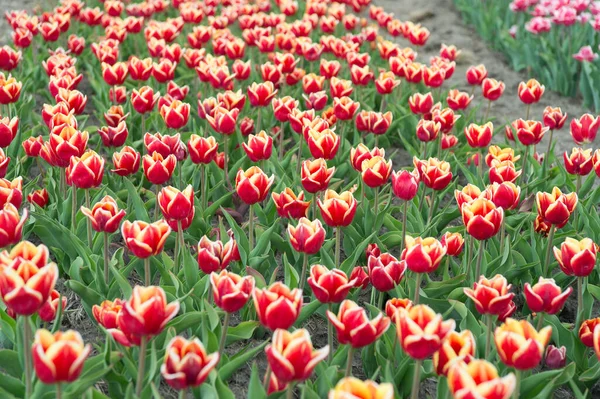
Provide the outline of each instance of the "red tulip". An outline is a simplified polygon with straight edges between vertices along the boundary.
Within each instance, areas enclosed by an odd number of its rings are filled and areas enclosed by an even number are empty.
[[[486,198],[492,201],[496,206],[505,210],[509,210],[514,209],[518,206],[521,192],[520,187],[506,180],[505,182],[499,183],[494,182],[493,184],[487,187],[483,195]]]
[[[263,130],[256,135],[249,134],[248,143],[241,143],[249,159],[253,162],[257,162],[269,159],[272,153],[273,139],[269,136]]]
[[[94,230],[98,232],[113,233],[118,229],[121,221],[124,217],[126,213],[123,209],[119,210],[117,203],[111,196],[107,195],[94,205],[92,209],[89,209],[85,207],[81,206],[81,212],[89,219]]]
[[[478,240],[486,240],[497,234],[503,222],[504,216],[504,212],[502,208],[498,208],[493,202],[484,198],[479,198],[470,203],[464,203],[461,207],[462,219],[468,233],[474,238]]]
[[[307,281],[317,299],[322,303],[338,303],[343,301],[354,286],[356,280],[349,280],[345,272],[337,269],[328,270],[325,266],[319,265],[312,265],[310,271],[310,276]]]
[[[401,258],[405,261],[408,268],[412,271],[418,273],[429,273],[436,270],[439,266],[441,260],[446,253],[446,247],[436,239],[432,237],[422,238],[421,237],[413,238],[409,236],[406,236],[406,240],[405,247],[402,252]]]
[[[431,112],[433,105],[433,95],[429,92],[425,94],[415,93],[409,97],[408,102],[412,113],[419,115],[425,115]]]
[[[513,367],[518,370],[528,370],[537,366],[540,362],[544,353],[544,349],[551,337],[552,331],[552,327],[548,326],[542,329],[538,332],[528,321],[524,320],[519,321],[509,318],[503,324],[495,329],[494,336],[498,353],[501,360],[506,366]]]
[[[244,202],[251,205],[263,201],[266,197],[274,181],[274,176],[268,177],[259,167],[253,166],[245,171],[239,170],[236,176],[236,192]]]
[[[460,333],[454,331],[450,332],[439,350],[433,355],[433,363],[436,374],[447,376],[450,368],[454,363],[461,362],[469,363],[474,359],[476,342],[472,332],[469,330],[465,330]]]
[[[287,286],[280,282],[276,282],[268,288],[263,289],[255,288],[253,292],[253,298],[255,307],[259,320],[263,326],[271,330],[283,329],[284,330],[288,329],[294,324],[300,313],[302,305],[302,292],[296,288],[290,290]]]
[[[575,239],[571,237],[566,237],[560,248],[554,247],[553,249],[555,258],[556,258],[562,271],[569,276],[585,277],[592,273],[596,264],[596,256],[598,251],[598,247],[591,239],[587,238],[580,240]]]
[[[363,143],[359,143],[357,147],[351,149],[350,156],[350,160],[353,167],[357,172],[362,172],[362,165],[363,161],[368,160],[376,156],[385,157],[385,150],[380,148],[376,147],[371,150],[368,149]]]
[[[545,86],[540,84],[536,79],[531,79],[526,82],[521,82],[518,87],[518,94],[521,101],[525,104],[531,104],[539,102],[545,90]]]
[[[146,178],[153,184],[161,185],[165,183],[170,179],[177,164],[177,160],[175,156],[171,154],[165,158],[155,151],[150,155],[144,155],[143,160],[143,168]]]
[[[388,253],[384,253],[378,256],[368,256],[368,263],[369,279],[375,289],[381,292],[386,292],[395,288],[402,280],[408,266],[404,260],[398,261],[395,257]]]
[[[309,150],[314,158],[322,158],[328,160],[333,159],[337,153],[340,145],[340,137],[330,129],[325,129],[321,131],[314,129],[309,129],[307,137],[307,142]]]
[[[585,346],[590,347],[594,347],[597,340],[595,337],[595,331],[598,330],[597,326],[600,325],[600,317],[583,321],[579,329],[578,334],[581,341]]]
[[[199,242],[198,247],[198,253],[197,260],[200,270],[207,274],[220,271],[228,266],[230,262],[239,260],[239,254],[237,245],[234,239],[230,239],[227,243],[223,244],[220,240],[212,241],[206,236],[203,236]]]
[[[381,313],[373,319],[369,320],[366,310],[350,300],[344,300],[341,304],[337,315],[330,311],[327,311],[327,317],[337,331],[338,342],[341,344],[347,344],[355,348],[361,348],[375,342],[380,336],[386,332],[390,324],[390,319]]]
[[[18,81],[10,75],[6,78],[0,72],[0,104],[11,104],[17,102],[20,97],[22,87],[22,83]]]
[[[402,200],[409,201],[413,199],[416,195],[418,191],[418,187],[420,180],[418,171],[416,169],[411,172],[404,170],[392,173],[392,189],[395,195]]]
[[[365,184],[370,187],[379,187],[386,184],[392,170],[392,164],[391,160],[386,162],[382,156],[377,156],[368,160],[364,160],[362,164],[362,179]]]
[[[176,336],[169,342],[165,351],[165,358],[164,362],[161,366],[161,374],[169,386],[177,390],[184,390],[201,385],[206,380],[213,369],[218,365],[220,354],[217,352],[207,355],[206,351],[200,340],[196,338],[188,340],[180,336]]]
[[[99,186],[102,182],[104,167],[104,159],[92,150],[88,150],[80,158],[75,156],[71,157],[69,166],[66,168],[67,183],[81,189],[88,189]]]
[[[567,118],[567,114],[562,112],[560,107],[553,108],[549,106],[544,109],[543,114],[543,122],[545,126],[552,130],[559,130],[563,127],[565,122]]]
[[[131,95],[131,103],[133,107],[138,113],[143,114],[153,111],[156,104],[160,96],[160,93],[155,93],[153,89],[149,86],[142,86],[139,90],[133,89]]]
[[[181,191],[171,186],[164,187],[159,193],[157,199],[162,213],[165,219],[176,220],[182,220],[188,217],[193,212],[194,204],[194,193],[192,185],[188,185],[183,191]]]
[[[277,212],[281,218],[298,219],[306,217],[310,203],[310,201],[304,201],[304,193],[302,190],[297,197],[291,189],[286,187],[284,191],[280,193],[272,192],[272,199],[275,204]]]
[[[162,219],[151,224],[140,220],[132,222],[126,221],[121,225],[121,230],[125,243],[130,251],[139,258],[147,258],[151,256],[159,254],[163,249],[166,240],[169,235],[171,228]]]
[[[41,150],[44,145],[43,136],[35,136],[37,137],[30,136],[27,140],[23,141],[22,146],[26,155],[29,157],[36,157],[40,155]]]
[[[72,329],[65,332],[58,331],[53,334],[49,331],[42,328],[36,332],[32,349],[33,365],[37,376],[44,384],[51,384],[65,382],[73,382],[79,377],[83,369],[84,363],[92,348],[90,345],[84,345],[83,340],[80,334]]]
[[[569,286],[563,293],[560,287],[556,285],[554,279],[547,279],[540,277],[538,282],[532,287],[529,283],[525,283],[524,288],[524,292],[527,304],[529,308],[532,312],[544,312],[550,314],[555,314],[559,312],[568,298],[573,289]]]
[[[470,104],[473,98],[473,95],[469,95],[468,93],[459,91],[457,89],[449,90],[446,100],[448,107],[455,111],[460,110],[465,110]]]
[[[416,134],[418,139],[423,142],[429,142],[434,141],[437,139],[441,129],[441,123],[431,120],[420,119],[417,125]]]
[[[103,145],[107,147],[119,147],[126,143],[125,142],[128,136],[128,129],[125,121],[121,121],[116,127],[106,126],[101,127],[98,132],[102,140]]]
[[[117,62],[116,64],[110,65],[106,63],[102,63],[102,76],[106,83],[110,86],[115,86],[123,84],[128,74],[128,68],[126,63],[122,62]]]
[[[321,211],[321,216],[326,224],[332,227],[346,227],[352,222],[357,206],[357,202],[350,191],[345,191],[339,194],[332,190],[327,190],[322,201],[318,198],[317,203]]]
[[[569,155],[566,151],[563,155],[565,168],[568,173],[574,175],[584,176],[590,173],[594,165],[592,158],[592,149],[584,150],[580,148],[573,148]]]
[[[324,242],[326,233],[321,223],[318,219],[311,221],[304,217],[299,219],[298,225],[294,227],[292,224],[288,225],[288,235],[293,248],[298,252],[309,254],[315,254],[320,250]]]
[[[490,168],[488,173],[488,177],[491,184],[499,183],[498,184],[507,182],[514,183],[522,173],[522,170],[517,171],[514,162],[507,160],[501,161],[494,159],[491,162]]]
[[[595,138],[600,127],[600,118],[592,116],[591,114],[585,114],[578,118],[574,118],[571,122],[570,127],[570,131],[571,135],[576,143],[580,145],[584,143],[589,143],[593,142]]]
[[[468,145],[474,148],[483,148],[487,147],[490,143],[493,135],[493,126],[492,122],[485,123],[487,124],[481,125],[471,124],[466,127],[464,131],[466,139],[467,139]]]
[[[11,119],[8,117],[0,118],[0,147],[4,148],[9,146],[15,137],[18,131],[19,123],[19,118],[15,116]]]
[[[230,135],[234,133],[235,131],[237,120],[240,111],[236,108],[229,110],[223,107],[219,106],[213,110],[213,115],[206,115],[206,118],[212,128],[217,132],[223,134]]]
[[[405,352],[413,359],[422,360],[431,356],[441,348],[444,341],[449,334],[455,327],[455,321],[451,320],[443,321],[442,315],[435,313],[431,308],[426,305],[416,305],[407,310],[403,309],[399,309],[396,316],[397,332],[398,338]]]
[[[189,119],[190,107],[189,103],[184,103],[179,100],[175,100],[168,105],[163,105],[160,109],[160,113],[167,127],[173,129],[180,129],[186,125]]]
[[[179,302],[175,301],[168,303],[165,292],[161,287],[153,286],[145,287],[135,286],[130,299],[124,302],[121,310],[118,314],[117,321],[118,327],[126,334],[143,337],[155,336],[161,333],[168,322],[178,314],[180,306]]]
[[[112,158],[115,169],[111,171],[121,176],[127,176],[136,173],[139,168],[140,160],[140,154],[131,147],[125,146],[118,152],[114,152]]]
[[[511,286],[503,276],[497,274],[492,279],[488,279],[480,275],[478,282],[474,282],[473,289],[464,288],[464,292],[468,297],[472,299],[479,314],[491,314],[500,315],[506,312],[506,310],[511,304],[514,294],[510,292]]]
[[[27,199],[31,204],[35,204],[40,207],[43,208],[48,204],[49,200],[49,198],[48,191],[44,188],[45,189],[41,189],[33,191],[29,194],[28,193]]]
[[[445,161],[441,161],[436,158],[430,158],[427,160],[420,160],[414,157],[413,162],[420,176],[420,178],[426,186],[435,190],[442,190],[447,187],[451,180],[453,175],[452,174],[449,163]]]
[[[450,365],[448,373],[448,381],[449,389],[455,398],[460,399],[474,398],[491,399],[509,399],[516,387],[516,379],[513,373],[500,377],[495,367],[486,360],[474,359],[467,365],[465,362],[459,361]]]
[[[54,321],[59,307],[60,306],[63,312],[67,305],[67,299],[65,296],[61,296],[59,292],[53,289],[50,295],[47,300],[38,311],[38,314],[41,320],[48,323]]]
[[[539,192],[536,195],[536,201],[538,214],[546,223],[554,225],[558,228],[563,227],[568,221],[571,214],[577,206],[578,198],[576,193],[563,194],[558,187],[554,187],[551,193]]]
[[[464,248],[464,240],[461,234],[457,232],[456,233],[446,232],[440,240],[441,245],[446,248],[446,255],[455,257],[459,256],[462,252]]]
[[[484,78],[481,84],[483,97],[490,101],[494,101],[498,100],[503,93],[505,88],[504,82],[498,81],[494,79],[490,78]]]
[[[0,211],[0,247],[4,247],[15,244],[21,240],[23,226],[28,216],[28,212],[25,208],[21,216],[20,216],[17,208],[9,202],[6,202]]]
[[[247,89],[248,98],[252,106],[256,107],[259,106],[265,106],[269,105],[274,96],[278,93],[274,86],[272,82],[257,83],[253,82]]]
[[[210,274],[210,280],[215,304],[221,309],[228,313],[233,313],[239,311],[248,301],[254,289],[255,284],[252,276],[248,276],[242,277],[236,274],[223,270],[218,274],[214,272]]]

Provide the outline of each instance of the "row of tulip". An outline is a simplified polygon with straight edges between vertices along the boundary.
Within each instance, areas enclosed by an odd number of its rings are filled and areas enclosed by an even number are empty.
[[[420,47],[430,36],[425,27],[398,20],[378,6],[367,10],[372,23],[349,12],[365,10],[369,2],[308,2],[152,1],[139,5],[107,0],[97,9],[92,1],[65,0],[51,12],[34,17],[22,12],[7,13],[7,18],[26,53],[4,46],[5,68],[13,73],[0,80],[2,165],[0,227],[3,248],[0,288],[7,312],[0,314],[3,334],[24,366],[7,369],[0,386],[14,396],[91,394],[104,397],[93,385],[105,379],[110,397],[160,397],[159,375],[182,396],[191,390],[195,396],[235,397],[225,381],[263,350],[268,363],[263,380],[253,365],[247,396],[257,398],[283,391],[291,398],[296,388],[309,397],[418,397],[421,379],[439,375],[438,396],[471,397],[547,396],[566,381],[579,398],[600,372],[600,362],[586,348],[591,346],[600,358],[600,319],[590,317],[600,291],[596,262],[599,217],[593,206],[600,192],[593,188],[593,168],[598,174],[600,154],[576,147],[559,162],[552,153],[552,132],[562,129],[568,117],[558,108],[546,107],[541,121],[531,120],[529,105],[541,101],[545,88],[534,79],[519,86],[519,98],[527,107],[523,117],[504,127],[507,148],[491,144],[495,126],[488,121],[493,103],[504,93],[504,84],[488,76],[485,66],[470,67],[466,76],[473,93],[443,89],[453,75],[458,49],[444,45],[428,67],[418,62],[416,52],[387,40],[376,27]],[[99,354],[86,360],[90,352],[76,332],[58,333],[68,303],[65,290],[76,292],[87,315],[96,321],[107,338],[97,341]],[[600,123],[596,117],[584,115],[569,124],[576,145],[594,141]],[[392,171],[393,144],[400,142],[413,156],[413,169]],[[328,328],[328,345],[315,350],[305,324],[309,318]],[[566,325],[557,317],[572,291],[577,284],[577,317]],[[88,96],[78,89],[83,71],[90,84],[95,114],[89,116]],[[362,375],[380,382],[354,380],[352,361],[360,350]],[[518,309],[511,286],[523,287],[527,306]],[[35,64],[36,47],[52,49],[40,68]],[[551,143],[542,157],[535,149],[547,132]],[[487,108],[482,120],[467,110],[479,102]],[[48,98],[39,117],[32,93]],[[242,351],[231,353],[230,344],[247,340]],[[64,293],[54,290],[59,275],[65,279]],[[43,323],[52,323],[52,332],[32,331]],[[526,375],[543,362],[551,370]],[[123,241],[111,245],[111,235],[120,230]],[[22,238],[37,237],[46,245],[35,246]],[[189,99],[198,96],[197,113],[192,113]],[[105,173],[106,159],[112,159],[113,169]],[[25,196],[32,205],[19,212]],[[459,189],[457,174],[469,184]],[[106,126],[88,126],[95,118]],[[486,164],[490,186],[484,188]],[[49,246],[57,265],[48,261]],[[33,384],[33,369],[42,384]],[[48,137],[38,134],[35,120]],[[370,287],[370,300],[360,294]]]
[[[504,53],[516,70],[527,70],[547,84],[549,88],[567,96],[582,95],[585,105],[596,111],[600,110],[600,100],[594,91],[594,83],[600,76],[600,72],[596,62],[599,43],[597,33],[600,28],[599,7],[595,1],[518,0],[489,3],[467,0],[456,0],[455,4],[467,22],[473,25],[481,35]]]

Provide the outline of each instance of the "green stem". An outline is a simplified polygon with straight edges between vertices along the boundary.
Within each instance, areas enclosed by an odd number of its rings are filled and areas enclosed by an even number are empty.
[[[418,399],[419,394],[420,378],[422,362],[422,360],[416,360],[414,368],[412,384],[411,399]]]
[[[31,316],[22,316],[24,321],[23,332],[23,348],[25,375],[25,398],[30,399],[32,394],[32,377],[33,379],[32,370],[32,357],[31,353],[32,343]]]
[[[207,195],[206,178],[206,174],[205,165],[201,164],[200,168],[201,190],[201,206],[203,211],[205,211],[207,207]]]
[[[267,363],[267,368],[265,374],[265,379],[263,382],[263,387],[265,391],[267,391],[270,384],[271,374],[272,374],[272,370],[269,363]]]
[[[479,247],[478,256],[476,267],[476,272],[474,281],[478,280],[481,274],[481,269],[483,258],[485,245],[485,241],[483,239],[480,243]]]
[[[88,218],[86,218],[87,223],[87,234],[88,244],[91,249],[93,246],[92,231],[91,220]],[[89,210],[90,208],[90,196],[89,189],[85,190],[84,189],[85,195],[85,200],[86,206]]]
[[[500,241],[499,252],[502,257],[503,251],[505,240],[505,220],[503,219],[502,221],[500,235]]]
[[[288,385],[286,392],[286,399],[293,399],[294,382],[290,382]]]
[[[76,234],[76,223],[77,203],[77,190],[74,184],[71,188],[72,201],[71,218],[71,229],[74,234]]]
[[[328,359],[329,364],[331,364],[333,357],[333,325],[329,320],[328,323],[328,344],[329,348]],[[333,303],[329,302],[331,303],[328,303],[328,310],[333,313]]]
[[[484,123],[488,121],[489,113],[491,109],[492,101],[488,101],[488,105],[486,111],[484,119]]]
[[[581,319],[581,317],[583,310],[583,281],[584,277],[579,276],[578,278],[577,276],[577,315],[576,319]],[[579,328],[579,323],[577,323],[577,328]]]
[[[301,292],[303,292],[306,280],[306,274],[308,263],[308,254],[304,253],[303,254],[303,260],[302,271],[301,271],[299,287]]]
[[[543,326],[544,319],[545,313],[542,312],[539,314],[538,321],[536,329],[539,331]],[[579,315],[579,312],[578,313]]]
[[[146,257],[148,258],[144,258],[144,276],[145,286],[147,287],[151,285],[151,280],[150,261],[150,257]]]
[[[186,395],[186,389],[183,389],[179,391],[178,395],[178,399],[184,399]]]
[[[550,130],[549,137],[549,139],[547,149],[544,158],[543,165],[543,169],[542,167],[543,172],[542,175],[545,176],[546,174],[546,169],[549,161],[549,157],[551,149],[553,138],[553,134],[554,130]]]
[[[228,163],[229,159],[228,152],[229,154],[228,147],[228,135],[224,135],[224,176],[227,186],[230,187],[229,177],[228,170]]]
[[[296,171],[296,175],[299,179],[301,177],[301,173],[302,155],[303,146],[304,142],[304,138],[302,134],[302,132],[300,135],[298,152],[297,159]]]
[[[349,348],[347,356],[347,363],[345,373],[345,377],[351,377],[352,375],[352,365],[354,352],[354,348],[350,345]],[[331,352],[331,347],[330,350]]]
[[[551,269],[549,268],[551,249],[552,251],[553,240],[556,229],[555,225],[551,225],[548,237],[548,241],[545,258],[544,268],[544,272],[543,276],[548,276],[549,272]]]
[[[526,110],[526,116],[525,120],[529,120],[529,119],[531,104],[528,104]]]
[[[382,309],[384,300],[385,292],[381,291],[379,294],[378,305],[378,309]]]
[[[60,173],[60,191],[61,195],[63,198],[66,197],[67,188],[66,187],[66,168],[63,168]]]
[[[253,204],[249,204],[249,217],[248,226],[249,232],[248,236],[249,242],[249,252],[253,251],[254,245],[254,211]]]
[[[179,252],[176,255],[178,260],[175,266],[176,275],[182,268],[183,264],[183,256],[185,248],[185,244],[184,240],[182,224],[181,220],[177,220],[177,227],[178,229],[177,234],[177,238],[176,242],[178,243],[178,248]]]
[[[471,235],[467,236],[468,244],[467,255],[467,259],[466,274],[467,278],[470,278],[471,269],[474,247],[473,249],[474,243],[474,239]]]
[[[159,201],[158,199],[161,186],[159,185],[155,185],[155,201],[154,216],[154,220],[158,220]]]
[[[493,321],[492,316],[491,314],[487,314],[486,317],[486,325],[487,329],[486,334],[485,359],[489,359],[490,352],[491,348],[491,341]]]
[[[416,273],[416,279],[414,296],[413,302],[415,306],[416,305],[419,303],[419,298],[420,288],[422,277],[422,273]]]
[[[526,186],[525,187],[525,197],[526,199],[527,195],[528,188],[526,184],[527,182],[527,172],[529,153],[529,148],[530,147],[526,146],[524,151],[523,168],[522,166],[521,184]]]
[[[223,327],[222,329],[219,347],[219,352],[222,356],[225,346],[226,343],[227,333],[229,326],[230,321],[231,313],[227,312],[226,311],[223,323]]]
[[[336,233],[335,252],[335,267],[339,269],[340,265],[340,257],[341,237],[341,227],[337,225],[336,229]]]
[[[374,205],[374,211],[376,217],[378,215],[379,201],[379,187],[377,187],[375,188]]]
[[[104,235],[104,246],[103,250],[104,258],[104,280],[108,288],[109,278],[109,234],[105,232]]]
[[[512,396],[513,399],[518,399],[520,395],[521,378],[521,374],[522,374],[521,370],[515,369],[516,382],[515,389]]]
[[[433,215],[433,210],[434,208],[437,191],[436,190],[432,190],[431,201],[428,214],[427,224],[429,224],[431,222]]]
[[[401,255],[404,249],[406,237],[406,233],[407,227],[406,229],[407,219],[408,207],[409,201],[404,201],[403,209],[402,222],[402,233],[401,237],[400,254]]]
[[[483,152],[481,149],[478,153],[478,158],[479,156],[478,163],[478,173],[481,179],[484,179],[483,162],[484,164],[483,157]]]
[[[62,386],[60,382],[56,384],[56,399],[62,399]]]
[[[138,373],[136,383],[136,395],[139,397],[142,391],[145,372],[146,349],[148,340],[148,337],[142,335],[139,350]]]
[[[278,140],[278,144],[279,158],[280,162],[283,158],[284,150],[284,132],[285,124],[282,122],[281,126]]]

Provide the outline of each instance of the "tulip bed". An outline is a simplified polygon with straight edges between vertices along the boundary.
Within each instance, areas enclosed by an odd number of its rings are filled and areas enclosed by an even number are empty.
[[[424,26],[401,20],[367,0],[330,1],[256,0],[151,0],[140,2],[63,0],[50,10],[6,12],[14,43],[0,48],[0,297],[0,397],[5,398],[327,398],[449,398],[549,398],[556,391],[579,399],[597,397],[600,372],[600,277],[595,263],[598,249],[600,150],[591,153],[600,120],[591,114],[570,116],[549,104],[541,116],[530,113],[530,105],[544,101],[544,86],[532,78],[518,87],[523,113],[504,126],[494,123],[494,104],[506,88],[481,65],[469,68],[465,77],[453,76],[458,49],[447,44],[426,65],[416,56],[431,34]],[[571,152],[555,156],[553,133],[568,129],[576,145]],[[471,93],[452,89],[452,81],[467,79]]]
[[[477,31],[496,48],[501,50],[516,70],[524,70],[541,80],[551,89],[568,96],[581,96],[586,106],[600,111],[600,97],[595,89],[600,78],[600,69],[598,65],[598,54],[600,23],[600,8],[597,1],[583,0],[579,1],[523,0],[485,2],[476,0],[455,0],[454,2],[466,21],[474,26]]]

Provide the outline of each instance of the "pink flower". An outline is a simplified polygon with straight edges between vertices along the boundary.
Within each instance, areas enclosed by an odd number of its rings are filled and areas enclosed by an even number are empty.
[[[578,53],[574,54],[573,57],[575,59],[582,62],[591,62],[597,59],[598,58],[598,54],[594,53],[590,45],[581,48]]]

